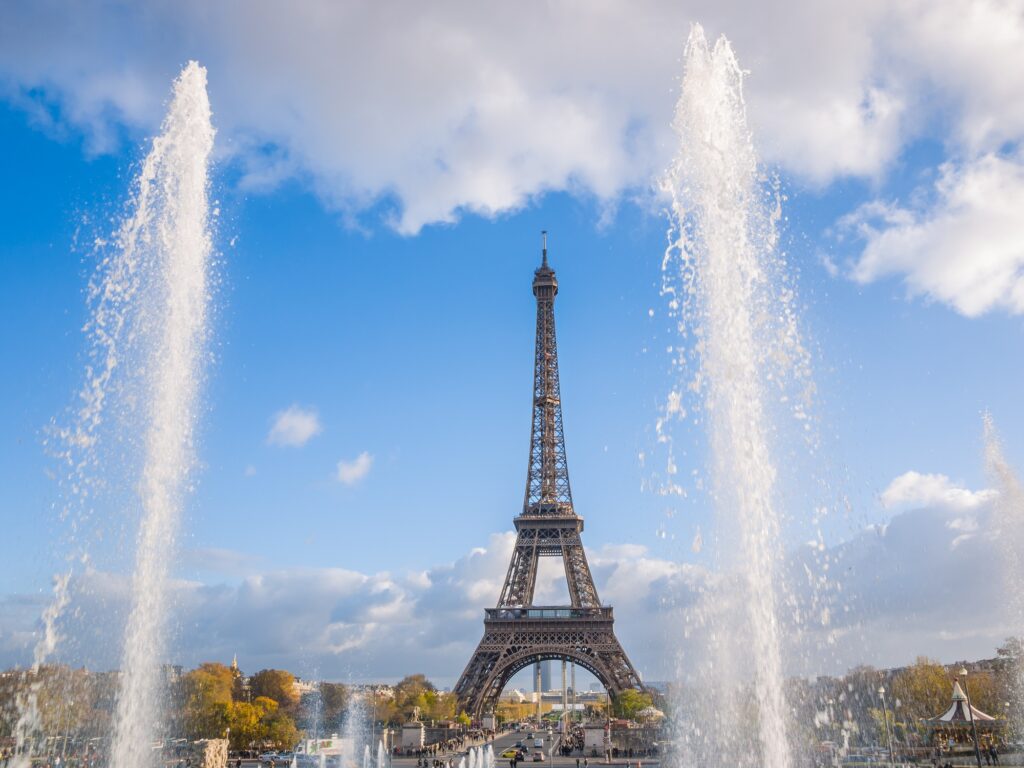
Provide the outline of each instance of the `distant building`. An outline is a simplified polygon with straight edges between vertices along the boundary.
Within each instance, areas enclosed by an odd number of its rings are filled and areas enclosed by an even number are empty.
[[[552,670],[552,662],[549,660],[540,662],[541,674],[541,691],[547,691],[552,690],[551,672]]]

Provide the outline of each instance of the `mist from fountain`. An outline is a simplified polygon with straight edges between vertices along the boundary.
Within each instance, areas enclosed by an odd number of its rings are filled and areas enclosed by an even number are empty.
[[[1002,444],[992,416],[986,412],[983,416],[983,436],[986,473],[998,492],[993,505],[994,526],[999,544],[1009,619],[1017,637],[1024,633],[1024,593],[1019,586],[1024,575],[1024,554],[1024,489],[1017,475],[1005,457]],[[1012,681],[1017,699],[1024,694],[1024,665],[1016,663],[1013,667],[1016,678]],[[1013,707],[1010,716],[1016,721],[1014,730],[1019,733],[1024,724],[1024,716],[1019,707]]]
[[[679,329],[698,368],[691,381],[681,381],[676,392],[696,392],[708,431],[717,533],[719,567],[736,578],[738,592],[725,598],[716,595],[708,609],[711,643],[709,669],[715,680],[700,705],[699,720],[678,724],[696,763],[789,768],[792,760],[788,739],[780,628],[781,552],[780,516],[776,508],[776,471],[771,440],[778,435],[769,401],[779,401],[768,388],[790,381],[805,360],[785,264],[776,251],[777,200],[762,179],[745,112],[742,72],[729,42],[723,37],[710,47],[701,26],[693,26],[686,48],[684,72],[673,124],[680,140],[677,156],[663,183],[671,198],[671,229],[663,267],[673,312],[680,318]],[[752,677],[752,695],[742,693],[744,675]],[[750,728],[742,723],[755,723],[754,738],[743,741]],[[678,361],[684,370],[690,366],[689,356]]]
[[[211,238],[209,229],[208,170],[214,136],[204,68],[190,61],[174,84],[172,99],[160,135],[154,139],[137,181],[134,212],[123,227],[104,290],[114,293],[125,291],[134,280],[132,301],[123,307],[133,331],[137,359],[124,362],[141,366],[144,414],[142,471],[137,483],[141,518],[137,539],[129,616],[127,624],[111,752],[111,768],[141,768],[153,761],[151,745],[161,719],[160,665],[164,657],[168,602],[167,585],[180,515],[194,461],[193,442],[207,332]]]

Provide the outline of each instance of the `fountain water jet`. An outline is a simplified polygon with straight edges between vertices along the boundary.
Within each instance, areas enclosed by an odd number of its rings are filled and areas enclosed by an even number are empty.
[[[1024,593],[1020,588],[1021,578],[1024,573],[1021,551],[1024,546],[1024,489],[1017,475],[1004,456],[1002,445],[991,414],[986,412],[983,416],[983,435],[986,472],[998,491],[994,504],[994,528],[998,533],[1004,581],[1012,623],[1018,633],[1024,630]],[[1024,693],[1024,667],[1019,663],[1012,666],[1017,675],[1012,684],[1018,697]],[[1015,727],[1019,729],[1024,723],[1018,708],[1014,708]]]
[[[142,516],[138,537],[131,597],[111,755],[111,768],[140,768],[151,762],[151,745],[160,717],[160,663],[163,656],[168,577],[179,516],[193,462],[192,450],[208,312],[211,241],[209,229],[208,170],[214,135],[206,89],[206,70],[190,61],[175,82],[168,113],[141,170],[137,183],[134,214],[123,224],[119,241],[120,248],[107,272],[105,291],[116,292],[126,287],[116,282],[130,276],[139,287],[126,311],[130,312],[144,376],[145,420],[142,473],[137,484]]]
[[[673,125],[679,137],[679,152],[663,184],[672,201],[672,225],[664,270],[677,265],[683,286],[681,310],[698,340],[699,372],[694,383],[681,389],[700,390],[709,430],[714,497],[720,538],[728,539],[740,578],[742,616],[729,616],[730,627],[717,627],[720,637],[744,630],[745,651],[753,668],[758,744],[732,755],[719,743],[706,758],[777,768],[789,768],[792,761],[788,740],[777,591],[780,580],[780,521],[775,505],[776,470],[769,441],[774,433],[768,401],[768,374],[803,358],[790,291],[783,289],[785,267],[776,252],[775,214],[759,176],[758,161],[747,124],[742,90],[743,75],[728,41],[723,36],[711,48],[700,25],[693,26],[686,48],[684,73]],[[719,724],[726,736],[739,732],[735,727]]]
[[[342,750],[340,758],[340,768],[358,768],[356,760],[357,755],[360,754],[359,747],[360,743],[365,744],[368,755],[369,747],[367,743],[369,735],[366,725],[367,714],[365,696],[362,691],[353,691],[349,701],[342,730]]]

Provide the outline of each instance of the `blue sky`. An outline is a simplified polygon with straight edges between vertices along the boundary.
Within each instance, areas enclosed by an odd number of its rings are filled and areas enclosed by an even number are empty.
[[[1013,203],[1024,200],[1023,119],[989,74],[1001,63],[1007,77],[1020,79],[1020,55],[1012,44],[986,45],[985,31],[1004,14],[1006,35],[1024,38],[1020,9],[948,2],[920,21],[869,4],[849,26],[808,4],[789,4],[792,28],[772,22],[761,37],[741,9],[651,4],[630,17],[606,7],[572,28],[568,3],[503,22],[541,61],[529,61],[500,35],[501,20],[444,8],[396,21],[367,7],[324,10],[326,33],[311,18],[282,20],[261,3],[243,20],[228,3],[204,17],[199,5],[149,5],[144,13],[100,5],[89,17],[47,18],[44,3],[8,6],[0,29],[0,121],[6,183],[0,189],[0,345],[7,363],[0,384],[0,564],[0,663],[26,660],[34,612],[66,553],[66,527],[56,519],[55,465],[42,446],[48,423],[63,420],[82,378],[86,282],[93,266],[92,239],[111,233],[178,68],[192,56],[207,65],[218,141],[214,174],[220,279],[201,434],[199,486],[184,516],[179,575],[208,599],[274,577],[345,582],[337,608],[385,593],[432,611],[416,584],[445,572],[463,586],[503,576],[502,535],[521,504],[528,438],[534,311],[530,283],[544,228],[560,283],[557,313],[567,444],[576,510],[587,519],[586,543],[599,563],[652,563],[649,578],[687,581],[712,563],[690,543],[714,526],[710,502],[699,490],[678,501],[653,493],[650,481],[663,459],[653,429],[675,380],[666,348],[677,343],[660,289],[666,222],[653,186],[672,153],[671,116],[683,44],[692,20],[730,37],[749,72],[746,88],[755,141],[786,193],[783,244],[795,269],[820,397],[816,425],[823,447],[794,491],[790,545],[805,541],[808,503],[835,506],[822,531],[835,548],[912,507],[942,508],[947,489],[985,489],[980,413],[991,409],[1013,465],[1024,464],[1021,403],[1024,230]],[[333,674],[392,675],[366,632],[353,639],[250,647],[253,662],[319,666]],[[865,661],[897,664],[919,653],[983,655],[1006,627],[1001,617],[984,637],[940,642],[926,633],[864,650]],[[457,675],[479,623],[460,614],[453,638],[423,644],[417,663],[442,680]],[[245,646],[252,631],[242,610],[204,649],[184,640],[178,653],[187,661]],[[702,426],[683,422],[674,432],[682,475],[706,472]],[[276,416],[294,406],[319,426],[300,446],[270,441]],[[125,534],[118,521],[92,549],[97,571],[119,572]],[[888,504],[880,497],[893,479],[911,470],[948,478]],[[641,665],[660,675],[660,642],[633,630]],[[341,483],[337,466],[365,454],[363,477]],[[957,28],[957,73],[935,53]],[[474,611],[496,599],[497,590],[467,588]],[[576,49],[573,60],[544,44],[559,33]],[[384,611],[345,623],[388,625]],[[487,548],[489,565],[474,564],[473,548]],[[110,660],[81,643],[80,658]],[[281,610],[301,613],[301,591]],[[820,14],[818,39],[803,31]]]

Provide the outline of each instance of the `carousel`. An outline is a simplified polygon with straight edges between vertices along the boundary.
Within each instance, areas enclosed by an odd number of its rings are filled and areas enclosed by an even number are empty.
[[[990,741],[1005,725],[1005,721],[996,718],[971,705],[957,678],[953,683],[951,704],[949,708],[935,717],[922,719],[922,724],[929,729],[932,743],[952,747],[956,744],[973,742],[973,729],[977,729],[980,741]]]

